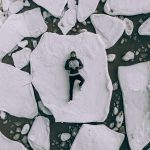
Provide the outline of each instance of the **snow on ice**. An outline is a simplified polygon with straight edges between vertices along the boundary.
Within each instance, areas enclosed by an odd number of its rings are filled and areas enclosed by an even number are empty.
[[[25,72],[21,71],[14,67],[13,66],[1,63],[0,64],[0,71],[1,69],[0,76],[1,81],[0,84],[0,89],[1,87],[0,94],[1,95],[0,102],[0,110],[7,112],[12,115],[19,117],[32,118],[36,116],[38,112],[37,107],[36,101],[35,100],[33,91],[31,83],[31,79],[29,74]]]
[[[125,25],[123,21],[120,19],[116,17],[112,17],[104,14],[95,14],[91,15],[91,21],[94,27],[95,27],[96,33],[100,35],[101,38],[104,42],[106,46],[106,50],[107,49],[113,46],[119,39],[122,35],[125,29]]]
[[[71,150],[119,150],[120,147],[124,139],[124,135],[120,133],[118,133],[110,129],[104,125],[90,125],[84,124],[79,131],[78,134],[75,139],[71,148]]]
[[[104,44],[100,39],[99,35],[88,32],[85,32],[78,35],[60,35],[53,33],[45,33],[42,37],[38,45],[35,50],[31,54],[31,66],[32,82],[35,87],[39,93],[44,105],[51,111],[55,118],[55,122],[103,122],[106,118],[108,114],[109,110],[110,101],[112,92],[112,84],[108,73],[107,58],[105,49]],[[86,80],[81,93],[77,87],[77,83],[75,83],[74,95],[74,99],[72,102],[68,102],[69,98],[68,78],[68,74],[64,68],[65,62],[69,54],[73,50],[77,51],[77,56],[80,56],[85,66],[81,73]]]
[[[124,106],[125,112],[126,126],[127,134],[130,146],[132,150],[140,150],[144,148],[149,142],[150,136],[150,107],[149,109],[150,100],[149,95],[150,97],[149,89],[148,91],[147,86],[150,80],[150,66],[149,62],[143,62],[145,63],[140,63],[135,65],[127,66],[122,67],[124,66],[119,67],[119,80],[121,85],[122,93],[123,91]]]
[[[48,119],[44,117],[40,116],[38,116],[35,120],[28,135],[28,141],[31,146],[33,149],[34,150],[50,150],[50,126],[49,126],[50,124]]]
[[[41,12],[39,8],[35,8],[35,9],[30,10],[23,13],[11,15],[6,21],[0,29],[0,55],[1,59],[15,47],[24,37],[33,37],[35,38],[39,36],[47,30],[47,26],[44,21],[43,16],[42,18]],[[38,25],[37,23],[38,21]]]

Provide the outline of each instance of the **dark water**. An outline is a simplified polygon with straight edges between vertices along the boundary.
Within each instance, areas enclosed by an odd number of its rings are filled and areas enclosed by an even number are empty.
[[[119,85],[117,72],[118,74],[118,66],[125,66],[135,64],[140,62],[144,62],[150,60],[150,37],[146,36],[139,36],[137,30],[138,32],[138,29],[141,24],[141,18],[144,22],[149,16],[150,18],[150,14],[145,14],[147,15],[139,15],[131,17],[127,17],[130,19],[134,22],[134,31],[132,35],[128,37],[125,33],[118,42],[111,48],[107,50],[107,54],[112,53],[116,54],[117,57],[113,63],[109,63],[109,73],[112,80],[112,83],[118,83],[118,86]],[[50,127],[51,133],[50,132],[51,146],[51,150],[69,150],[72,143],[75,137],[76,136],[72,136],[70,140],[65,143],[61,142],[60,138],[60,134],[65,132],[70,133],[74,132],[73,131],[77,133],[80,128],[82,124],[60,123],[55,123],[55,121],[53,117],[49,117],[51,123]],[[12,139],[16,133],[17,132],[15,132],[17,128],[22,128],[24,124],[28,123],[32,126],[33,120],[22,118],[17,118],[8,114],[6,120],[0,120],[0,128],[1,132],[9,138]],[[114,128],[116,124],[116,117],[117,116],[113,115],[113,110],[114,106],[119,105],[119,112],[122,111],[124,112],[122,94],[119,86],[118,89],[113,92],[112,99],[110,107],[110,111],[108,116],[104,124],[108,126],[108,128],[111,123],[114,123]],[[86,26],[80,23],[77,23],[73,30],[67,34],[74,35],[79,33],[81,29],[86,29],[91,32],[95,32],[94,28],[91,23],[89,18],[85,21],[88,22]],[[46,21],[48,25],[48,32],[55,32],[59,34],[62,34],[58,27],[57,26],[59,19],[55,19],[54,17],[51,17],[46,19]],[[136,52],[137,50],[139,51],[139,55],[135,55],[135,57],[134,61],[132,61],[126,62],[122,61],[122,57],[126,52],[131,51]],[[121,150],[130,150],[128,142],[127,135],[120,149]],[[13,62],[11,57],[7,55],[3,60],[4,63],[7,63],[13,65]],[[125,133],[126,136],[125,119],[124,121],[121,128],[117,129],[117,132],[124,133]],[[20,136],[18,140],[19,141],[23,143],[27,143],[26,137],[25,137],[21,135]],[[103,13],[103,5],[104,4],[100,3],[97,9],[99,13]],[[28,48],[29,47],[34,50],[31,40],[34,38],[26,38],[29,42]],[[21,12],[37,7],[37,5],[33,3],[32,4],[30,8],[26,8]],[[22,69],[22,70],[30,73],[30,65],[28,65],[28,66]],[[40,98],[36,90],[35,89],[35,95],[37,102],[38,100],[39,102]],[[28,144],[24,144],[29,148],[27,149],[31,149]],[[90,123],[96,125],[102,123]],[[150,145],[146,145],[148,146],[144,149],[147,150]],[[22,142],[23,137],[25,139],[24,142]],[[39,111],[40,114],[43,115],[42,112]],[[39,41],[40,38],[36,39]],[[118,17],[122,17],[124,16],[120,16]]]

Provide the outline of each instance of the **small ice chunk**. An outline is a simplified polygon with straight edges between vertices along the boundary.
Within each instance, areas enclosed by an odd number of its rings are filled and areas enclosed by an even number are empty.
[[[18,12],[23,9],[24,5],[24,4],[23,0],[18,0],[14,2],[9,6],[9,12],[13,14],[17,13]]]
[[[124,19],[125,25],[125,30],[126,34],[130,36],[132,34],[134,26],[133,22],[127,18]]]
[[[58,24],[58,26],[61,30],[63,34],[67,34],[75,25],[77,20],[76,15],[77,10],[77,6],[73,7],[72,7],[67,10],[64,15],[61,19]]]
[[[95,27],[96,33],[100,35],[101,38],[105,44],[106,48],[107,49],[115,45],[115,43],[119,40],[123,33],[125,29],[125,25],[123,21],[120,19],[116,17],[112,17],[104,14],[95,14],[91,15],[91,21],[94,27]]]
[[[1,145],[0,143],[0,149],[3,150],[28,150],[23,146],[24,145],[16,141],[11,140],[6,137],[0,132],[0,141]]]
[[[7,116],[5,112],[4,111],[0,111],[0,118],[3,120],[5,120]]]
[[[60,137],[61,139],[61,141],[65,141],[69,140],[71,136],[70,133],[62,133]]]
[[[116,127],[119,128],[122,126],[123,120],[124,118],[122,110],[117,116],[116,119]]]
[[[49,126],[50,124],[48,119],[44,117],[40,116],[38,116],[35,120],[28,135],[28,141],[31,146],[33,149],[34,150],[49,150],[50,148],[50,126]]]
[[[24,48],[28,45],[28,41],[26,40],[24,40],[18,43],[18,45],[19,47]]]
[[[117,115],[119,110],[118,109],[117,107],[114,107],[113,114],[116,115]]]
[[[28,65],[28,64],[30,60],[31,49],[29,48],[25,48],[21,50],[16,52],[17,53],[13,53],[12,56],[14,63],[14,64],[16,68],[21,69],[27,65]]]
[[[108,54],[107,57],[108,62],[113,62],[115,60],[116,56],[116,54]]]
[[[119,150],[122,143],[124,139],[124,135],[120,133],[118,133],[110,129],[104,125],[93,125],[83,124],[76,137],[70,150]]]
[[[37,43],[38,45],[37,40],[32,40],[33,46],[35,49],[37,45]]]
[[[45,11],[43,11],[43,18],[45,19],[50,17],[51,15],[49,12]]]
[[[31,4],[30,4],[28,0],[25,0],[24,5],[26,7],[30,7]]]
[[[131,51],[129,51],[121,58],[125,61],[133,60],[135,56],[135,54]]]
[[[22,129],[21,132],[22,136],[23,135],[27,134],[30,128],[30,125],[29,124],[25,124]]]
[[[48,115],[52,115],[52,114],[49,109],[45,107],[42,101],[38,101],[38,105],[40,110],[45,114]]]
[[[91,0],[93,1],[89,0],[79,0],[78,5],[77,18],[79,22],[83,22],[93,13],[94,13],[97,7],[100,0]]]

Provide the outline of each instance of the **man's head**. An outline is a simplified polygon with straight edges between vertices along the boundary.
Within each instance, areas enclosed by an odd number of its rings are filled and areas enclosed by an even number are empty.
[[[71,59],[72,58],[75,58],[76,56],[76,52],[74,51],[73,50],[70,54]]]

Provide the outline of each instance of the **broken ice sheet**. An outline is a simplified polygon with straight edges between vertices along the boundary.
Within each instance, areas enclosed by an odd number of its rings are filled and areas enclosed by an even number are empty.
[[[111,47],[114,46],[115,43],[119,40],[123,33],[125,29],[125,25],[123,21],[120,19],[116,17],[112,17],[108,15],[102,14],[95,14],[91,15],[91,21],[95,29],[97,34],[99,34],[101,38],[104,42],[106,46],[106,50],[107,49]]]
[[[38,45],[35,50],[31,54],[31,66],[32,82],[39,94],[44,105],[51,111],[55,118],[55,122],[103,122],[106,118],[108,114],[109,110],[110,101],[112,92],[112,84],[108,72],[106,51],[104,45],[99,36],[99,35],[88,32],[85,32],[78,35],[60,35],[53,33],[45,33],[42,37]],[[76,82],[75,85],[74,94],[74,98],[72,102],[68,102],[69,98],[69,87],[68,74],[64,68],[65,62],[68,56],[72,49],[76,51],[78,56],[83,62],[85,67],[81,72],[85,79],[86,80],[82,92],[80,92]]]
[[[29,74],[25,72],[21,71],[10,65],[0,63],[0,90],[0,110],[7,112],[12,115],[18,117],[32,118],[36,116],[38,112],[37,107],[37,105],[34,96],[33,89],[31,83],[31,79]]]
[[[11,140],[6,137],[0,132],[0,149],[3,150],[28,150],[23,146],[24,145],[16,141]]]
[[[28,141],[31,146],[33,149],[34,150],[50,150],[50,124],[48,119],[44,117],[40,116],[39,115],[36,119],[35,117],[35,121],[34,121],[30,131],[28,135]]]
[[[104,125],[90,125],[84,124],[79,131],[75,139],[71,148],[71,150],[119,150],[120,147],[124,139],[124,135],[120,133],[118,133],[110,129]]]
[[[150,94],[149,89],[148,91],[147,86],[150,80],[150,66],[149,62],[143,62],[145,63],[141,63],[134,65],[129,66],[119,67],[119,79],[121,86],[122,91],[123,93],[124,107],[125,113],[126,127],[129,144],[132,150],[140,150],[142,149],[149,143],[150,139],[150,106],[149,108],[150,101],[150,97],[149,99]]]

